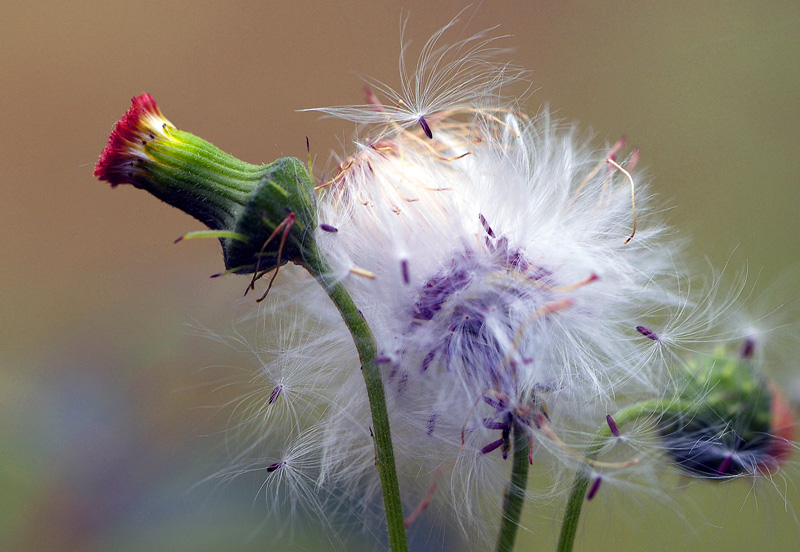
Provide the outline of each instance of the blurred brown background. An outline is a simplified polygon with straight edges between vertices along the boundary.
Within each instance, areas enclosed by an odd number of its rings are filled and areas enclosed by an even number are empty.
[[[224,464],[228,412],[217,407],[231,398],[214,383],[226,370],[202,370],[219,364],[248,369],[247,362],[211,340],[193,336],[190,323],[225,331],[235,316],[244,281],[207,279],[222,266],[217,245],[205,241],[171,244],[182,233],[200,228],[196,221],[127,186],[113,191],[92,178],[92,169],[114,123],[137,93],[150,92],[172,122],[251,162],[270,161],[280,155],[303,156],[307,135],[321,166],[349,140],[353,126],[295,109],[362,102],[360,72],[396,85],[400,19],[409,14],[407,37],[417,48],[464,6],[455,3],[366,1],[320,2],[7,2],[0,5],[0,151],[2,187],[0,229],[0,550],[318,550],[299,530],[292,548],[272,543],[276,529],[262,525],[265,510],[257,476],[224,486],[194,485]],[[758,293],[782,275],[776,302],[795,300],[800,286],[800,154],[800,4],[796,2],[559,2],[487,1],[465,16],[467,32],[499,25],[516,63],[529,69],[535,91],[525,105],[530,113],[547,103],[560,117],[595,130],[600,144],[626,134],[655,178],[654,189],[672,209],[666,214],[681,235],[692,237],[691,254],[721,268],[730,257],[734,269],[747,263]],[[739,482],[724,486],[696,485],[678,494],[676,506],[620,500],[591,503],[579,537],[578,550],[798,550],[800,537],[794,513],[800,506],[795,469],[786,481]],[[552,550],[559,510],[547,505],[525,511],[530,528],[517,550]],[[784,314],[796,322],[800,310]]]

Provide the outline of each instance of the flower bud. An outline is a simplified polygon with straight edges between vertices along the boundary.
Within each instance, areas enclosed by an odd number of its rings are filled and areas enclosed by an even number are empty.
[[[684,380],[677,383],[684,386],[679,394],[679,402],[692,406],[662,418],[661,432],[668,451],[680,468],[693,475],[713,479],[770,472],[776,470],[792,448],[793,424],[791,411],[779,390],[757,374],[749,357],[733,358],[722,349],[712,355],[687,363],[683,376]]]
[[[190,133],[179,130],[163,116],[153,98],[146,93],[132,99],[132,106],[115,126],[108,143],[95,167],[94,176],[115,186],[127,183],[146,190],[163,201],[191,215],[216,232],[222,244],[227,269],[239,273],[267,271],[290,260],[299,261],[303,259],[306,248],[311,247],[316,220],[313,183],[303,164],[295,158],[282,158],[268,165],[252,165],[227,154],[212,144]]]

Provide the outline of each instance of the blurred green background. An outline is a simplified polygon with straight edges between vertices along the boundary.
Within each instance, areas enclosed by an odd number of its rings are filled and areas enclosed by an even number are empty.
[[[0,158],[2,162],[0,229],[0,550],[107,551],[317,550],[301,523],[290,546],[265,519],[259,474],[224,485],[195,485],[225,465],[229,410],[222,406],[237,393],[219,386],[228,364],[247,371],[247,361],[216,342],[192,334],[192,324],[223,331],[253,302],[240,303],[244,280],[207,278],[222,267],[218,246],[205,241],[171,244],[182,233],[200,228],[197,222],[129,186],[114,190],[92,178],[92,169],[114,123],[137,93],[150,92],[172,122],[251,162],[270,161],[280,155],[304,156],[306,135],[322,166],[349,141],[353,126],[295,109],[362,102],[360,72],[396,85],[401,16],[410,15],[406,36],[418,47],[464,6],[423,1],[282,2],[7,2],[0,5]],[[796,2],[560,2],[484,1],[464,28],[472,32],[499,24],[515,63],[532,70],[533,93],[525,105],[530,113],[548,103],[559,117],[595,131],[599,144],[625,136],[639,148],[672,225],[691,241],[690,254],[718,266],[748,267],[758,295],[781,276],[777,302],[795,300],[800,286],[800,154],[800,4]],[[672,505],[621,498],[589,504],[577,550],[799,550],[797,470],[789,470],[786,481],[739,482],[722,486],[694,485],[676,494]],[[517,550],[553,550],[559,510],[544,506],[525,510],[527,526]],[[427,549],[423,530],[413,549]],[[800,309],[783,314],[796,322]]]

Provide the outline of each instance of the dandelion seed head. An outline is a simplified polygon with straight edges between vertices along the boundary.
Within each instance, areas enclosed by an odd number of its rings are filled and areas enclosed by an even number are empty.
[[[483,32],[449,46],[441,44],[450,23],[424,46],[416,71],[408,72],[403,52],[399,89],[371,82],[365,105],[316,110],[364,125],[350,155],[344,157],[330,179],[318,185],[316,242],[331,268],[325,277],[345,285],[375,335],[405,508],[411,513],[424,500],[484,543],[508,481],[512,431],[522,431],[531,445],[530,461],[551,476],[552,486],[527,490],[527,500],[556,500],[576,472],[588,466],[593,477],[588,499],[600,498],[616,486],[658,488],[659,471],[672,468],[699,477],[715,479],[771,472],[794,447],[794,419],[778,393],[763,384],[763,401],[753,408],[741,381],[696,368],[717,354],[709,345],[739,341],[738,357],[725,363],[760,362],[760,332],[734,323],[743,285],[721,300],[717,283],[694,293],[679,260],[682,245],[658,218],[647,183],[636,169],[638,149],[628,154],[623,141],[600,148],[576,129],[553,120],[547,110],[529,118],[500,93],[523,74],[496,59],[495,40]],[[288,311],[300,321],[285,334],[291,337],[262,366],[262,397],[251,418],[258,420],[283,403],[296,405],[290,431],[301,448],[318,454],[312,477],[289,479],[291,462],[275,457],[261,466],[271,477],[296,485],[304,496],[314,489],[336,489],[365,518],[381,510],[370,414],[357,353],[334,306],[313,280],[292,274],[276,284],[260,311],[266,336],[279,333]],[[720,385],[729,385],[743,397],[738,405],[750,414],[741,426],[729,422],[737,413],[719,406]],[[659,405],[636,420],[618,426],[612,413],[642,399]],[[600,427],[609,430],[595,461],[584,454]],[[704,407],[688,416],[674,406],[683,400]],[[267,444],[272,427],[256,440]]]

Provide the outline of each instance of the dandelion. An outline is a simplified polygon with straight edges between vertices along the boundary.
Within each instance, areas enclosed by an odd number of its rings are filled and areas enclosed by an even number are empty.
[[[401,90],[372,82],[363,105],[315,110],[363,125],[353,153],[341,160],[335,176],[314,186],[312,169],[287,158],[262,167],[245,164],[169,124],[149,96],[140,96],[116,128],[95,172],[113,185],[129,182],[194,215],[213,230],[189,235],[220,238],[228,272],[253,274],[249,290],[258,278],[274,270],[258,314],[272,346],[267,354],[255,348],[260,374],[247,411],[258,426],[249,454],[277,440],[285,454],[260,454],[254,464],[240,457],[243,471],[262,468],[267,491],[303,501],[303,508],[330,520],[330,496],[347,497],[349,506],[366,518],[385,506],[388,540],[395,551],[405,549],[405,525],[413,529],[422,515],[447,516],[482,548],[497,535],[498,551],[512,549],[524,502],[562,495],[561,478],[576,475],[562,533],[562,551],[571,549],[582,502],[594,499],[610,483],[669,464],[693,476],[716,479],[774,471],[793,448],[793,417],[780,392],[760,377],[753,361],[756,344],[745,341],[733,357],[718,335],[705,338],[718,346],[705,356],[677,347],[686,328],[650,326],[654,314],[676,310],[704,329],[715,324],[710,300],[695,304],[683,291],[679,244],[656,218],[647,184],[637,175],[638,149],[627,153],[625,140],[597,149],[573,127],[563,127],[544,112],[531,119],[499,94],[522,73],[494,60],[499,50],[484,32],[445,47],[441,42],[454,21],[426,43],[412,76],[401,57]],[[553,473],[553,487],[533,490],[526,485],[530,466]],[[289,260],[288,277],[276,282],[274,273]]]

